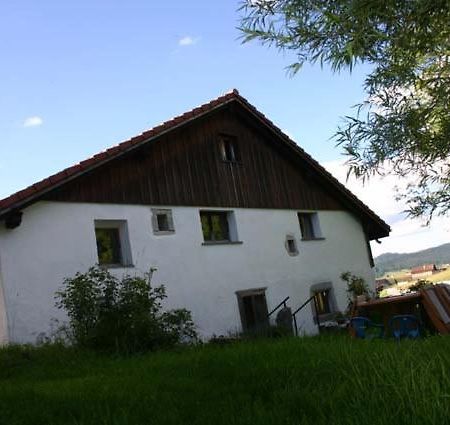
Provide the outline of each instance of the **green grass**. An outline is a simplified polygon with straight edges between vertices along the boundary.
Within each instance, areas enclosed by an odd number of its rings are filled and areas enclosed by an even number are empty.
[[[126,358],[103,355],[51,346],[36,349],[12,347],[0,350],[0,423],[5,425],[42,424],[272,424],[450,424],[450,337],[432,337],[418,341],[357,341],[342,337],[267,340],[239,343],[227,346],[206,346],[178,351],[156,353]]]
[[[428,280],[432,282],[438,282],[443,281],[450,280],[450,268],[445,270],[444,270],[426,278]]]

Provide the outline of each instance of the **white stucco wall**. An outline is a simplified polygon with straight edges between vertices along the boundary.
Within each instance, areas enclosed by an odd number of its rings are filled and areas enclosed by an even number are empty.
[[[61,285],[63,278],[87,269],[98,261],[94,228],[94,219],[127,220],[133,267],[113,270],[117,274],[142,274],[154,266],[159,267],[153,278],[153,284],[165,283],[168,294],[168,307],[184,307],[190,310],[201,334],[207,336],[239,331],[241,324],[235,291],[267,286],[266,295],[269,311],[286,296],[290,296],[289,304],[294,310],[309,297],[311,285],[327,281],[332,282],[339,308],[343,310],[346,305],[345,285],[339,278],[341,273],[348,270],[372,282],[374,278],[369,262],[364,236],[360,223],[349,213],[342,211],[319,211],[319,220],[324,240],[302,242],[296,210],[234,209],[240,245],[204,246],[198,208],[184,207],[172,207],[176,234],[157,236],[153,234],[151,219],[151,206],[42,202],[25,209],[21,226],[12,230],[0,227],[0,253],[9,338],[10,342],[34,342],[39,333],[48,332],[51,318],[64,319],[64,315],[54,307],[54,293]],[[311,309],[308,305],[299,316],[298,321],[303,332],[315,332]],[[295,235],[299,251],[298,256],[289,256],[284,246],[287,233]]]

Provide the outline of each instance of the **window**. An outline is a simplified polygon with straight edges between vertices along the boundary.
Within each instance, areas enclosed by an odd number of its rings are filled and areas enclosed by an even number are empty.
[[[237,232],[236,223],[233,211],[200,211],[200,215],[204,244],[236,243],[240,243],[237,239]]]
[[[161,231],[167,231],[171,230],[169,228],[168,218],[166,214],[157,214],[157,220],[158,230]]]
[[[333,320],[338,309],[331,282],[323,282],[311,286],[311,295],[314,296],[312,304],[312,311],[314,320],[320,327],[320,323],[326,321]]]
[[[302,237],[302,240],[306,240],[323,239],[321,234],[318,217],[318,213],[298,213],[298,215]]]
[[[106,266],[127,266],[131,265],[131,259],[126,222],[122,220],[95,220],[95,231],[98,261],[99,265]]]
[[[285,243],[285,247],[289,255],[292,256],[298,255],[297,243],[293,235],[287,235],[286,238]]]
[[[326,289],[315,293],[315,299],[316,311],[318,315],[320,315],[327,314],[331,312],[330,303],[330,293],[331,289]]]
[[[174,233],[174,226],[172,214],[172,210],[168,209],[152,209],[152,222],[153,230],[154,234],[170,234]]]
[[[234,137],[228,136],[222,136],[220,140],[220,144],[219,145],[220,149],[221,157],[223,161],[234,162],[238,162],[239,159],[237,145]]]
[[[228,221],[227,212],[208,211],[202,211],[200,213],[203,235],[205,241],[230,241]]]

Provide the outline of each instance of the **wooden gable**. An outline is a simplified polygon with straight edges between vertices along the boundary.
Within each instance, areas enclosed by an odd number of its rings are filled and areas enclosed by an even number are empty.
[[[235,90],[223,95],[123,142],[0,200],[0,218],[8,229],[12,229],[20,225],[23,210],[39,200],[156,205],[265,208],[282,208],[304,210],[349,210],[361,221],[368,240],[389,236],[390,229],[388,225],[341,184],[316,161],[304,151]],[[218,144],[223,136],[233,141],[239,154],[237,163],[223,161]]]
[[[57,201],[186,206],[261,208],[271,208],[317,210],[343,210],[346,205],[321,182],[307,164],[300,164],[297,157],[268,131],[255,121],[238,104],[227,104],[206,116],[186,124],[69,182],[46,194],[43,199]],[[225,136],[232,138],[239,152],[238,162],[226,162],[222,158],[218,142]]]

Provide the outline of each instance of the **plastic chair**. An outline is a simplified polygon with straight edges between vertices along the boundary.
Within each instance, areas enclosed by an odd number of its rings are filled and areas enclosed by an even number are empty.
[[[382,338],[384,334],[384,326],[376,324],[366,317],[357,316],[350,319],[350,323],[349,325],[351,329],[353,329],[355,337],[361,339]],[[371,329],[377,330],[377,333],[370,332]]]
[[[402,338],[406,338],[415,339],[420,337],[420,321],[416,316],[412,315],[396,315],[391,318],[389,322],[389,327],[393,336],[398,340]]]

